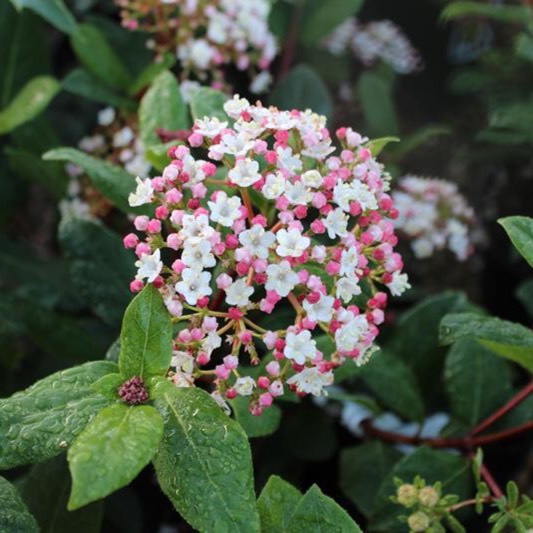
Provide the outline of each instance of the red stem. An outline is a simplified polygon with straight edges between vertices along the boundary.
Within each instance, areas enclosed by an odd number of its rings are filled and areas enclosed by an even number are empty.
[[[533,393],[533,379],[529,384],[515,395],[504,405],[483,421],[470,431],[469,436],[472,437],[482,432],[487,428],[525,400],[529,395]]]
[[[297,46],[300,23],[303,9],[302,2],[300,1],[295,5],[288,36],[283,47],[284,51],[281,61],[278,78],[283,79],[288,73],[293,61]]]
[[[191,130],[186,129],[180,130],[167,130],[163,128],[157,128],[156,133],[160,139],[164,143],[169,142],[175,140],[186,141],[191,134]]]
[[[482,464],[480,470],[481,477],[482,477],[493,494],[495,498],[500,498],[504,495],[498,484],[495,480],[490,472],[484,464]]]

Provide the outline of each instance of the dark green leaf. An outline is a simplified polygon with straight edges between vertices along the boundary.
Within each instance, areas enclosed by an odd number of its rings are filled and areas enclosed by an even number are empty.
[[[163,128],[169,130],[178,130],[187,128],[189,124],[187,107],[182,98],[177,81],[174,75],[167,71],[162,71],[154,80],[152,84],[141,100],[139,111],[140,136],[145,146],[149,147],[154,144],[160,144],[161,141],[156,132],[157,128]]]
[[[70,35],[76,28],[76,21],[62,0],[48,0],[44,1],[40,0],[11,0],[12,2],[18,10],[24,9],[28,9],[38,14],[58,29]]]
[[[441,18],[447,21],[459,18],[473,16],[477,17],[481,16],[504,22],[521,24],[530,19],[531,15],[529,8],[525,6],[514,6],[495,4],[486,4],[475,1],[458,1],[451,3],[445,7],[441,14]]]
[[[203,390],[195,388],[177,388],[167,380],[160,380],[155,389],[156,405],[165,419],[165,432],[160,448],[154,459],[154,463],[161,488],[181,515],[196,529],[203,531],[225,531],[255,533],[260,529],[254,494],[251,455],[247,437],[240,426],[225,415],[219,406]]]
[[[163,434],[163,418],[153,406],[128,406],[122,403],[117,403],[100,411],[73,443],[68,452],[68,459],[73,483],[68,505],[69,510],[77,509],[91,502],[101,499],[131,482],[150,461],[157,449]]]
[[[8,106],[0,111],[0,134],[10,133],[9,132],[22,124],[31,120],[41,113],[48,105],[60,89],[59,83],[53,78],[49,76],[38,76],[29,81],[18,93]]]
[[[419,474],[429,485],[438,481],[442,482],[443,493],[457,494],[461,498],[466,499],[470,493],[472,482],[469,462],[461,456],[442,451],[421,447],[411,454],[406,456],[397,463],[381,485],[376,500],[374,509],[368,530],[373,532],[394,533],[404,533],[406,527],[396,518],[402,513],[403,508],[396,504],[391,502],[389,498],[395,494],[396,488],[393,478],[399,478],[405,480],[411,480]]]
[[[31,387],[8,398],[0,400],[0,469],[6,469],[28,463],[43,461],[60,454],[75,438],[98,411],[110,403],[107,399],[94,393],[91,388],[92,384],[106,374],[116,371],[116,365],[110,362],[96,361],[55,373],[36,383]]]
[[[134,212],[136,213],[140,211],[129,206],[128,197],[131,192],[135,191],[136,187],[135,178],[125,170],[106,161],[101,160],[86,154],[79,150],[72,148],[64,147],[51,150],[42,155],[44,160],[69,161],[83,168],[87,173],[91,179],[93,184],[104,196],[110,200],[120,209],[126,213]]]
[[[373,156],[376,157],[379,155],[388,144],[400,142],[400,138],[396,137],[381,137],[383,138],[374,139],[370,140],[366,145],[371,151]]]
[[[533,279],[527,281],[520,285],[516,291],[516,296],[520,301],[527,311],[531,319],[533,320]]]
[[[305,494],[301,499],[293,513],[289,522],[287,529],[288,533],[302,533],[317,532],[340,533],[362,533],[360,528],[351,518],[346,511],[339,506],[334,500],[323,494],[317,485],[313,485]]]
[[[533,373],[533,331],[521,325],[495,318],[481,316],[469,313],[459,313],[445,316],[441,323],[440,334],[440,340],[442,344],[447,345],[465,337],[474,337],[482,344],[497,354],[516,362]]]
[[[339,484],[345,496],[351,500],[366,517],[370,516],[374,509],[378,492],[383,481],[402,456],[397,450],[379,441],[371,441],[342,450],[339,471]]]
[[[125,309],[131,299],[131,294],[128,287],[135,274],[134,259],[133,255],[123,247],[121,238],[113,232],[102,226],[91,222],[80,220],[72,220],[61,224],[59,235],[61,244],[69,263],[72,280],[81,297],[94,312],[98,316],[111,325],[116,325],[120,324]]]
[[[243,428],[249,438],[262,437],[274,433],[278,428],[280,424],[282,413],[278,406],[274,405],[265,410],[261,416],[254,416],[249,411],[249,402],[248,398],[242,397],[238,397],[229,403],[233,410],[235,418]]]
[[[77,26],[71,38],[71,45],[78,58],[84,67],[97,78],[106,85],[114,88],[126,90],[131,83],[131,76],[124,66],[120,58],[114,51],[101,31],[96,26],[89,24],[83,24]]]
[[[446,359],[444,376],[452,414],[470,426],[474,426],[505,402],[511,394],[512,388],[510,367],[507,362],[498,357],[488,349],[471,339],[460,339],[451,347]]]
[[[119,399],[118,390],[125,380],[123,375],[119,373],[111,373],[104,376],[97,381],[92,385],[92,389],[97,393],[108,398],[113,399]]]
[[[130,95],[135,95],[150,84],[151,84],[154,79],[164,71],[171,69],[176,61],[176,56],[170,53],[166,53],[160,61],[151,63],[141,71],[130,87],[128,91]]]
[[[399,132],[398,121],[393,100],[393,92],[394,76],[389,74],[384,68],[383,71],[373,70],[364,71],[358,80],[356,87],[356,92],[370,134],[377,137],[387,135],[397,136]]]
[[[302,496],[301,492],[290,484],[277,476],[271,476],[261,492],[257,502],[261,525],[261,533],[283,533],[287,532],[287,527],[293,512],[300,500]]]
[[[291,70],[287,76],[278,83],[272,92],[269,101],[271,104],[275,105],[284,110],[300,109],[301,110],[310,109],[315,112],[326,116],[331,117],[333,110],[333,103],[327,87],[319,76],[308,65],[298,65]]]
[[[224,103],[228,100],[228,97],[220,91],[206,87],[202,87],[193,95],[190,104],[191,114],[194,119],[202,119],[205,117],[216,117],[223,121],[228,121],[229,119],[223,108]]]
[[[450,127],[443,125],[430,125],[421,128],[409,135],[403,136],[401,142],[397,145],[391,147],[390,154],[396,159],[400,159],[406,155],[430,141],[434,140],[435,137],[447,135],[451,135],[452,131]]]
[[[0,531],[7,533],[39,533],[39,528],[35,519],[30,513],[17,492],[14,486],[1,476],[0,478]]]
[[[521,216],[512,216],[514,217],[501,218],[498,221],[504,228],[515,247],[523,257],[524,257],[531,267],[533,267],[533,218]]]
[[[120,338],[121,348],[120,346],[119,366],[121,373],[126,377],[138,376],[144,378],[156,375],[164,375],[168,370],[172,355],[172,325],[169,313],[158,290],[149,284],[132,300],[125,312]]]
[[[363,0],[329,0],[325,2],[322,0],[308,0],[303,14],[302,24],[299,33],[302,42],[311,46],[316,46],[319,41],[330,34],[334,29],[349,17],[357,13],[363,4]]]
[[[24,479],[20,489],[22,497],[27,506],[38,522],[41,533],[99,533],[101,529],[104,507],[103,502],[98,502],[87,507],[73,512],[67,510],[67,503],[71,485],[71,481],[65,457],[61,456],[52,460],[33,466],[29,473]]]
[[[98,102],[110,105],[122,109],[134,110],[136,106],[135,102],[124,97],[116,93],[96,77],[83,68],[76,68],[68,73],[61,83],[64,90],[76,95]]]
[[[372,391],[382,404],[408,419],[421,421],[425,415],[424,402],[415,375],[402,359],[393,353],[381,350],[373,356],[367,364],[362,367],[359,375]]]

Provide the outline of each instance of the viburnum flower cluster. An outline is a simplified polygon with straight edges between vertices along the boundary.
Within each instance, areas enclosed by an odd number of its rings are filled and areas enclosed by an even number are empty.
[[[215,398],[221,403],[238,395],[250,398],[251,413],[258,414],[289,388],[300,395],[321,395],[333,381],[333,369],[346,362],[364,364],[376,348],[374,344],[384,314],[389,292],[398,296],[409,286],[400,255],[393,250],[397,242],[392,221],[398,214],[388,193],[390,177],[373,157],[367,140],[350,128],[340,128],[335,134],[342,148],[337,152],[323,117],[308,111],[282,111],[234,96],[224,107],[229,119],[207,118],[196,120],[187,144],[169,150],[173,160],[158,178],[139,180],[137,190],[129,196],[132,207],[151,203],[155,208],[155,217],[139,216],[133,221],[137,231],[146,234],[142,241],[135,232],[124,237],[125,247],[136,250],[138,273],[130,288],[134,293],[150,282],[160,290],[174,322],[182,327],[175,340],[171,376],[177,386],[192,386],[197,380],[213,382]],[[284,324],[270,327],[273,319]]]
[[[412,175],[408,175],[399,179],[392,195],[395,205],[399,212],[399,216],[394,223],[397,230],[410,240],[411,248],[417,258],[428,258],[437,250],[448,249],[455,255],[458,260],[463,261],[473,252],[472,231],[475,220],[474,211],[468,204],[464,196],[460,193],[456,184],[445,180],[424,178]]]
[[[271,4],[268,0],[115,0],[121,8],[122,24],[127,28],[133,30],[139,29],[153,34],[154,38],[147,44],[161,54],[170,51],[176,55],[183,69],[183,79],[189,79],[191,74],[203,81],[209,79],[219,89],[227,86],[226,70],[230,65],[241,71],[247,71],[252,81],[249,89],[255,93],[264,92],[272,80],[268,69],[277,52],[277,44],[274,35],[269,31],[268,20]]]
[[[351,49],[355,57],[367,67],[381,60],[388,64],[399,74],[409,74],[421,69],[423,65],[419,52],[415,49],[399,27],[390,20],[374,21],[363,24],[353,17],[346,20],[334,30],[324,43],[329,52],[335,55],[340,55]]]
[[[144,178],[148,177],[151,167],[150,163],[146,160],[144,147],[138,135],[138,123],[135,115],[126,114],[111,107],[106,107],[98,112],[97,119],[97,126],[93,135],[83,137],[78,144],[79,149],[93,156],[107,161],[113,164],[122,166],[131,174]],[[59,205],[62,220],[68,220],[73,218],[91,220],[98,220],[106,216],[113,207],[112,203],[92,187],[90,178],[85,175],[82,168],[73,164],[67,164],[66,169],[70,177],[66,198],[61,201]]]

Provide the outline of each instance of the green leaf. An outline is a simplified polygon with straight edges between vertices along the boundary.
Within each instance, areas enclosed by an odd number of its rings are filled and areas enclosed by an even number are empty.
[[[478,17],[485,17],[504,22],[521,24],[530,19],[531,13],[528,7],[524,6],[510,6],[494,4],[485,4],[475,1],[459,1],[451,3],[444,8],[441,14],[441,18],[446,21],[452,20],[458,18],[473,16]]]
[[[154,79],[163,72],[172,68],[176,61],[176,56],[170,53],[166,53],[159,62],[152,62],[143,69],[139,74],[130,87],[128,92],[131,96],[135,95],[150,84],[151,84]]]
[[[120,339],[121,346],[119,360],[119,367],[122,374],[126,377],[138,376],[144,378],[156,375],[164,375],[168,370],[172,355],[172,325],[169,313],[158,290],[149,283],[131,302],[125,312]]]
[[[45,162],[38,156],[24,149],[16,149],[7,147],[5,151],[11,168],[16,174],[30,182],[38,183],[51,191],[56,198],[62,198],[66,191],[69,179],[62,165],[57,163],[49,162]]]
[[[135,273],[134,258],[132,253],[124,249],[121,238],[116,234],[103,226],[88,221],[78,220],[72,220],[61,224],[59,232],[59,239],[68,261],[72,280],[81,297],[94,312],[98,316],[111,325],[119,325],[126,307],[131,299],[131,295],[128,286]]]
[[[165,143],[152,145],[146,150],[145,155],[147,160],[154,168],[160,172],[162,172],[166,166],[170,163],[171,159],[168,155],[168,150],[172,147],[179,145],[181,142],[176,140]]]
[[[43,461],[61,453],[83,429],[95,413],[110,403],[107,399],[97,395],[91,389],[92,384],[106,374],[116,371],[116,365],[110,362],[98,361],[88,363],[53,374],[39,381],[29,388],[0,401],[0,469],[8,469],[19,465]]]
[[[277,431],[281,421],[282,412],[278,406],[274,405],[265,410],[261,416],[254,416],[249,411],[249,402],[248,398],[242,397],[238,397],[230,402],[235,418],[243,428],[250,438],[267,436]]]
[[[444,377],[452,414],[471,427],[477,424],[501,405],[509,398],[512,392],[511,373],[508,363],[497,356],[489,350],[472,339],[464,338],[454,343],[446,358]]]
[[[91,179],[94,186],[100,192],[121,210],[126,213],[134,212],[135,213],[145,212],[146,209],[140,211],[129,206],[128,197],[131,192],[135,191],[136,187],[135,178],[125,170],[106,161],[100,160],[74,148],[63,147],[50,150],[43,155],[43,160],[64,161],[69,161],[83,168],[87,173]]]
[[[189,124],[187,107],[182,98],[177,81],[174,75],[167,71],[162,71],[154,80],[152,84],[141,100],[139,111],[140,137],[146,147],[150,146],[161,142],[156,132],[156,128],[163,128],[169,130],[178,130],[187,128]]]
[[[407,136],[402,136],[402,140],[400,144],[393,146],[390,151],[395,160],[400,159],[421,146],[439,136],[450,135],[452,134],[452,130],[449,126],[443,125],[430,125],[421,128]]]
[[[364,71],[359,78],[356,87],[356,94],[361,106],[364,118],[369,129],[370,135],[378,137],[384,135],[398,135],[399,129],[393,98],[393,93],[394,75],[383,69],[379,70],[376,69]]]
[[[97,381],[92,385],[92,389],[97,393],[111,399],[119,399],[118,391],[121,386],[125,380],[123,375],[119,373],[111,373],[104,376]]]
[[[320,40],[327,36],[339,25],[349,17],[355,15],[363,5],[363,0],[329,0],[325,2],[322,0],[308,0],[305,6],[299,36],[304,44],[315,47]]]
[[[48,0],[44,1],[40,0],[10,0],[18,10],[24,9],[28,9],[38,14],[48,22],[64,33],[71,34],[73,33],[76,27],[76,21],[62,0]]]
[[[533,64],[533,38],[529,35],[525,33],[520,33],[515,41],[515,47],[517,56]]]
[[[118,94],[112,89],[111,89],[96,77],[83,68],[76,68],[68,73],[61,83],[64,90],[87,99],[106,104],[122,109],[134,110],[136,106],[135,102],[125,97]]]
[[[17,127],[31,120],[41,113],[60,90],[60,86],[56,79],[49,76],[37,76],[26,84],[9,104],[9,105],[0,111],[0,134],[8,133]]]
[[[523,283],[517,288],[516,292],[516,296],[520,301],[527,311],[531,319],[533,319],[533,278]]]
[[[533,373],[533,331],[521,325],[495,318],[479,316],[471,313],[459,313],[445,316],[441,323],[440,334],[440,342],[444,345],[450,344],[464,337],[474,337],[482,344],[497,354],[518,363],[529,371]]]
[[[229,119],[223,108],[224,103],[228,100],[228,96],[220,91],[210,88],[202,87],[193,95],[190,104],[191,113],[193,120],[202,119],[205,117],[215,117],[222,121],[228,121]]]
[[[130,483],[151,460],[157,449],[163,434],[163,418],[153,406],[128,406],[122,403],[118,403],[101,410],[91,422],[77,438],[70,448],[67,455],[73,483],[68,505],[68,510],[74,510],[106,496]]]
[[[35,519],[30,513],[13,485],[4,478],[0,476],[0,531],[8,533],[39,533],[39,528]]]
[[[339,485],[345,496],[350,499],[365,516],[369,517],[374,509],[378,492],[383,481],[402,456],[397,450],[379,441],[371,441],[342,450],[339,468]]]
[[[305,494],[301,499],[293,513],[289,522],[287,529],[288,533],[302,533],[317,532],[340,533],[362,533],[360,528],[351,518],[346,511],[339,506],[334,500],[323,494],[317,485],[313,485]]]
[[[67,503],[71,485],[71,481],[66,460],[63,455],[52,460],[42,463],[33,466],[29,473],[24,479],[20,487],[21,496],[38,523],[41,533],[100,533],[102,524],[104,507],[103,502],[97,502],[83,509],[75,511],[67,511]]]
[[[393,353],[381,350],[373,356],[367,364],[362,367],[359,375],[382,404],[408,419],[421,421],[425,416],[424,401],[414,373],[404,361]]]
[[[370,140],[366,145],[370,150],[373,156],[376,157],[379,155],[388,144],[400,142],[400,138],[396,137],[381,137],[383,138],[374,139]]]
[[[331,117],[333,112],[333,102],[327,87],[315,71],[308,66],[303,64],[295,67],[290,71],[288,75],[277,84],[270,96],[269,103],[275,105],[284,110],[300,109],[301,110],[310,109],[316,113],[322,114],[327,117]]]
[[[515,247],[526,260],[533,269],[533,218],[521,216],[513,216],[511,217],[501,218],[498,221],[504,228]]]
[[[177,510],[193,528],[203,531],[225,531],[254,533],[260,530],[254,494],[251,455],[247,437],[241,427],[227,416],[205,391],[195,388],[177,388],[167,380],[161,380],[156,386],[154,394],[156,406],[162,414],[165,421],[165,433],[159,449],[153,460],[160,486]]]
[[[302,497],[301,492],[290,484],[279,477],[274,475],[269,478],[260,495],[257,502],[261,525],[261,533],[283,533],[287,532],[287,526],[294,510]]]
[[[109,87],[126,90],[131,83],[131,76],[123,64],[120,58],[115,52],[100,29],[93,25],[89,24],[81,24],[76,27],[71,39],[71,45],[79,60],[85,68],[103,83]]]
[[[399,478],[405,480],[411,480],[419,474],[428,484],[433,484],[438,481],[442,482],[443,493],[458,494],[460,498],[465,499],[470,495],[472,482],[469,462],[461,456],[442,451],[421,447],[411,454],[406,456],[397,463],[383,482],[376,498],[374,510],[368,527],[369,531],[392,533],[405,533],[405,526],[397,518],[405,509],[389,500],[396,492],[394,478]]]

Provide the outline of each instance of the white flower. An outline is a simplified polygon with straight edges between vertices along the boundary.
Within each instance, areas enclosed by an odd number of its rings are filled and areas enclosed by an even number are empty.
[[[261,174],[258,172],[259,168],[258,162],[247,158],[246,159],[238,160],[234,168],[229,171],[228,176],[230,178],[231,182],[241,187],[248,187],[261,179]]]
[[[211,252],[211,243],[206,240],[202,240],[202,241],[190,243],[190,241],[186,243],[182,254],[181,259],[186,266],[195,270],[202,270],[206,268],[214,267],[216,263],[215,257]]]
[[[322,185],[323,181],[322,175],[316,170],[311,170],[304,172],[301,176],[302,180],[305,185],[312,188],[318,188]]]
[[[314,322],[330,322],[333,314],[333,306],[335,299],[331,296],[326,296],[322,295],[319,300],[319,301],[313,304],[308,301],[309,300],[304,300],[303,307],[307,313],[307,317]]]
[[[265,285],[265,289],[275,291],[280,297],[286,297],[293,289],[299,281],[299,277],[291,268],[289,262],[284,260],[277,264],[272,264],[267,267],[266,271],[267,277],[267,281]]]
[[[297,334],[291,332],[287,333],[286,340],[286,345],[283,352],[286,358],[293,360],[298,364],[304,364],[307,359],[314,359],[316,355],[316,341],[311,338],[311,332],[307,330],[304,330]]]
[[[293,184],[287,180],[285,183],[285,196],[291,204],[300,205],[307,205],[312,198],[312,195],[306,186],[302,181],[297,182]]]
[[[240,242],[248,252],[260,259],[267,259],[268,257],[269,249],[276,239],[274,234],[270,231],[266,232],[262,226],[258,224],[254,224],[251,229],[241,232],[238,237]]]
[[[210,331],[206,337],[202,341],[202,350],[209,353],[209,354],[213,351],[218,348],[222,345],[222,337],[215,332],[217,331]]]
[[[190,61],[196,66],[201,69],[205,70],[209,65],[215,53],[215,49],[204,39],[199,39],[189,43],[189,48],[188,52]]]
[[[300,257],[309,246],[310,244],[310,238],[302,236],[298,229],[294,228],[288,231],[284,229],[279,230],[276,235],[277,242],[279,243],[276,249],[277,254],[282,257]]]
[[[328,235],[333,240],[337,235],[341,237],[345,236],[347,233],[348,217],[341,208],[337,208],[329,212],[324,222]]]
[[[141,280],[146,278],[149,283],[154,281],[160,273],[163,267],[163,263],[160,256],[160,249],[156,249],[152,254],[142,254],[140,259],[134,263],[138,270],[138,272],[135,278]]]
[[[241,278],[236,281],[230,285],[230,287],[225,290],[226,294],[226,303],[232,306],[236,306],[241,307],[245,306],[249,304],[249,298],[254,291],[253,287],[247,285],[245,278]]]
[[[140,176],[146,177],[149,175],[151,164],[145,159],[143,154],[136,154],[133,158],[125,164],[125,168],[130,174]]]
[[[186,374],[193,374],[195,364],[194,357],[187,352],[183,351],[174,351],[172,357],[170,365],[178,371],[182,372]]]
[[[349,275],[354,273],[359,261],[358,251],[354,248],[350,248],[350,249],[342,251],[340,265],[340,269],[339,273],[342,275]]]
[[[331,144],[331,139],[326,139],[315,145],[309,146],[302,150],[302,155],[313,158],[318,160],[322,160],[326,158],[329,154],[335,151],[335,148]]]
[[[100,126],[108,126],[114,122],[116,115],[115,109],[111,107],[107,107],[98,112],[97,121]]]
[[[189,104],[195,95],[201,87],[201,86],[198,82],[190,80],[185,80],[180,83],[180,92],[183,99],[185,103]]]
[[[359,285],[359,280],[357,276],[353,273],[339,279],[336,284],[336,296],[342,299],[344,303],[348,303],[354,296],[361,294],[361,289]]]
[[[151,180],[149,178],[142,180],[138,176],[136,179],[137,187],[135,192],[130,194],[128,198],[129,205],[132,207],[140,206],[151,202],[154,191],[151,184]]]
[[[232,133],[227,133],[223,135],[219,144],[213,147],[215,151],[235,156],[242,156],[248,153],[253,148],[254,142],[245,132],[236,134]],[[249,164],[253,162],[249,159],[246,160],[249,166],[254,166],[253,170],[248,170],[245,166],[236,172],[236,177],[239,178],[241,173],[243,175],[241,179],[246,180],[247,175],[255,175],[259,166],[255,161],[255,165],[249,165]],[[231,179],[231,173],[236,169],[232,169],[229,174]],[[239,167],[240,159],[235,166]],[[253,181],[249,184],[256,182],[258,178]]]
[[[294,155],[292,149],[289,147],[284,148],[278,147],[276,151],[278,157],[277,162],[278,168],[287,170],[292,173],[296,173],[302,169],[302,163],[299,155]]]
[[[187,214],[183,216],[182,225],[183,226],[178,235],[181,240],[186,241],[190,244],[196,244],[204,240],[210,239],[215,234],[215,229],[210,226],[208,216],[204,214],[197,216]]]
[[[208,201],[209,208],[211,212],[209,217],[215,222],[217,222],[226,227],[231,227],[235,221],[241,217],[241,213],[240,209],[241,205],[241,201],[239,197],[235,196],[230,197],[223,191],[219,191],[214,202]]]
[[[268,88],[272,81],[272,77],[269,71],[263,71],[254,78],[251,83],[249,88],[251,93],[257,94],[265,92]]]
[[[189,305],[194,305],[197,303],[198,299],[211,294],[212,290],[209,285],[211,274],[207,272],[198,271],[190,268],[185,268],[182,273],[182,280],[176,284],[176,291],[183,295]]]
[[[227,101],[224,105],[224,110],[230,117],[234,119],[238,119],[242,112],[246,111],[250,107],[250,103],[244,98],[242,98],[238,95],[234,95],[233,99]]]
[[[242,396],[250,396],[253,392],[254,387],[255,389],[256,384],[253,378],[248,376],[243,377],[239,377],[236,381],[234,387],[237,393]]]
[[[263,195],[268,199],[272,200],[277,198],[283,194],[285,190],[285,186],[287,181],[280,173],[275,174],[268,174],[264,183],[262,190]]]
[[[334,378],[333,373],[331,370],[324,373],[320,372],[317,367],[308,367],[293,376],[287,380],[287,384],[291,385],[295,385],[298,392],[311,394],[315,396],[327,395],[326,391],[322,389],[333,384]]]
[[[393,296],[399,296],[408,289],[412,287],[411,286],[408,281],[408,277],[406,273],[401,274],[397,271],[392,274],[392,281],[386,284],[390,291]]]
[[[135,136],[134,132],[131,128],[126,126],[120,130],[115,133],[113,137],[112,143],[114,147],[123,147],[128,145],[134,140]]]
[[[338,350],[342,352],[350,352],[354,350],[367,332],[369,325],[365,315],[359,315],[351,319],[335,332],[335,342]]]
[[[216,117],[206,117],[203,119],[197,119],[195,122],[194,132],[199,134],[205,137],[212,138],[218,135],[227,127],[228,123],[226,122],[222,122]]]

